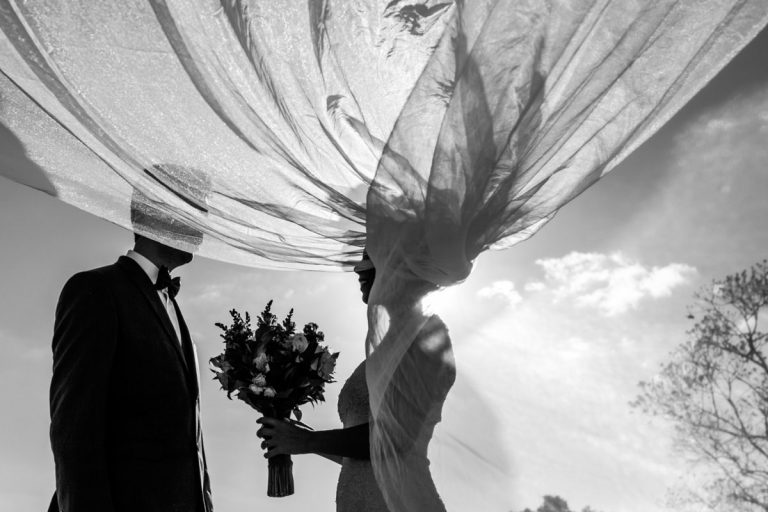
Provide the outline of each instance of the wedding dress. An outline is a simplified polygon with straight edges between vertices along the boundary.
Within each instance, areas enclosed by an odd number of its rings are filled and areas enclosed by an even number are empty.
[[[338,401],[339,416],[345,428],[368,423],[372,424],[372,438],[382,438],[380,430],[390,432],[385,447],[372,442],[371,449],[372,456],[385,453],[387,457],[395,456],[402,460],[397,466],[404,480],[420,482],[418,489],[397,485],[399,496],[390,501],[396,510],[406,510],[406,503],[416,504],[415,510],[444,511],[445,507],[431,478],[428,448],[434,429],[441,419],[443,402],[455,380],[455,367],[450,339],[446,326],[439,317],[428,312],[408,316],[409,320],[420,317],[417,323],[401,323],[397,308],[391,308],[393,313],[390,334],[396,336],[406,331],[413,341],[401,355],[399,368],[394,369],[383,396],[372,407],[366,374],[369,370],[365,360],[357,367],[341,389]],[[387,507],[370,461],[344,457],[336,494],[337,512],[388,511]],[[369,365],[379,365],[391,357],[386,348],[367,358]],[[393,486],[393,474],[381,473],[379,479],[385,487]],[[418,373],[422,379],[413,379],[412,372]],[[387,343],[387,347],[398,347],[397,343]],[[407,297],[403,297],[402,305],[408,303]],[[383,410],[388,413],[384,416],[380,415]]]
[[[370,461],[366,460],[344,457],[338,483],[336,496],[337,512],[355,512],[359,511],[382,512],[389,512],[376,482]],[[345,428],[351,427],[370,422],[370,413],[368,392],[365,374],[365,360],[354,371],[345,383],[340,392],[338,400],[338,408],[339,416]]]

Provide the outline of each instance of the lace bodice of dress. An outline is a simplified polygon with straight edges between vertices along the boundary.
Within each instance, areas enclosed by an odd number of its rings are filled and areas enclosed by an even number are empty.
[[[336,496],[337,512],[389,512],[374,477],[370,461],[344,457],[342,463],[342,468],[340,473]],[[365,371],[365,360],[354,371],[341,389],[338,401],[338,412],[343,425],[346,428],[369,422],[370,418],[368,394]]]
[[[363,361],[353,372],[341,389],[338,400],[338,413],[344,427],[346,428],[362,424],[368,422],[370,418],[368,393],[365,374],[365,361]]]

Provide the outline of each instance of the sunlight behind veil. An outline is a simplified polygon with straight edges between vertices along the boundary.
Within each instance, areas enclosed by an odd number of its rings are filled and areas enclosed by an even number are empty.
[[[0,0],[0,134],[22,147],[0,159],[0,174],[48,193],[68,203],[130,230],[130,202],[135,188],[146,205],[205,234],[198,253],[220,260],[269,269],[349,270],[366,244],[378,271],[369,306],[367,379],[371,393],[373,466],[379,483],[393,511],[460,509],[432,478],[446,468],[429,468],[428,454],[473,474],[467,493],[491,480],[505,482],[507,466],[472,447],[454,423],[453,392],[467,401],[480,392],[456,372],[453,349],[464,340],[449,338],[450,318],[440,319],[423,307],[424,295],[465,280],[482,250],[506,248],[532,235],[563,206],[615,166],[656,131],[768,23],[768,4],[763,0],[480,0],[469,2],[426,1],[102,0],[93,3],[46,0]],[[139,232],[169,245],[188,248],[183,237],[149,225]],[[440,445],[429,446],[435,428]],[[493,505],[506,507],[503,495]]]

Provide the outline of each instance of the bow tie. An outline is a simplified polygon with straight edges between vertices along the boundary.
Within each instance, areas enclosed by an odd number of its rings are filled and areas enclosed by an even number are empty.
[[[162,266],[159,270],[158,276],[155,285],[155,289],[160,290],[167,289],[167,293],[173,300],[180,290],[180,277],[171,278],[170,274],[166,266]]]

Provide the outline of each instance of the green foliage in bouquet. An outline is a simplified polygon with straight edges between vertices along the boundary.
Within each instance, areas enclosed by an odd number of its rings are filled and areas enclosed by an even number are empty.
[[[230,311],[233,322],[228,326],[221,323],[215,325],[224,331],[222,335],[225,345],[224,353],[210,359],[214,379],[219,381],[230,399],[233,394],[264,415],[276,417],[288,417],[292,412],[297,420],[301,420],[300,405],[324,401],[324,388],[326,383],[334,382],[333,377],[338,352],[332,353],[323,345],[324,335],[315,323],[307,323],[300,334],[296,332],[292,309],[280,324],[271,310],[272,302],[270,300],[257,320],[256,330],[252,330],[250,315],[246,312],[245,319],[234,309]]]

